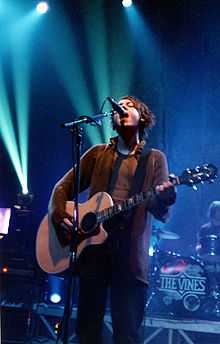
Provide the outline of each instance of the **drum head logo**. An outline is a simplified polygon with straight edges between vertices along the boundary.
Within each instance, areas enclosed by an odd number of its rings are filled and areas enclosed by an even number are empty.
[[[160,294],[163,294],[163,302],[167,305],[171,304],[173,301],[182,300],[185,308],[191,311],[194,311],[198,309],[200,305],[200,296],[206,295],[207,291],[207,279],[205,275],[202,266],[195,261],[190,262],[186,260],[182,259],[178,259],[175,261],[168,261],[163,264],[160,268],[159,272],[158,287]]]

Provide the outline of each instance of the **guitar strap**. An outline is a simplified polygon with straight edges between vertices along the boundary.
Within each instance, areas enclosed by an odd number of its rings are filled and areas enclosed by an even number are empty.
[[[129,197],[133,196],[134,194],[139,193],[141,192],[144,181],[144,180],[148,159],[152,150],[149,147],[147,143],[146,142],[142,149],[138,159],[138,163],[136,168],[135,173],[133,178],[131,187],[129,193]]]

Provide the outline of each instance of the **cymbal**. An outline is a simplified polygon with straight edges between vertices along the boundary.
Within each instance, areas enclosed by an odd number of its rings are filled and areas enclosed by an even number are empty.
[[[152,234],[156,236],[160,239],[164,239],[173,240],[179,239],[180,237],[177,233],[169,231],[159,228],[153,227],[152,232]]]

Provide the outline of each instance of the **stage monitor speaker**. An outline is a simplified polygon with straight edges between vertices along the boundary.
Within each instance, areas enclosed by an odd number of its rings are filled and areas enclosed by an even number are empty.
[[[1,343],[4,344],[25,343],[28,338],[30,329],[29,327],[29,323],[30,315],[29,311],[13,307],[0,307],[1,315]]]

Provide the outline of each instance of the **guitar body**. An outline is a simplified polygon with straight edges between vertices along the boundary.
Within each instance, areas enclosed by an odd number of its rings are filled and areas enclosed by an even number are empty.
[[[49,216],[47,214],[43,219],[40,225],[37,233],[36,242],[36,257],[39,265],[45,272],[54,274],[62,272],[69,267],[69,257],[70,251],[68,246],[63,247],[60,243],[57,237],[55,229]],[[104,192],[99,192],[92,197],[86,202],[82,204],[79,204],[79,225],[82,219],[87,213],[92,212],[96,213],[112,206],[113,202],[111,196]],[[79,241],[77,248],[77,258],[86,246],[90,245],[94,245],[101,244],[106,240],[108,235],[100,223],[99,230],[90,235],[86,235],[84,239]],[[66,211],[72,216],[74,209],[74,202],[66,202]]]

